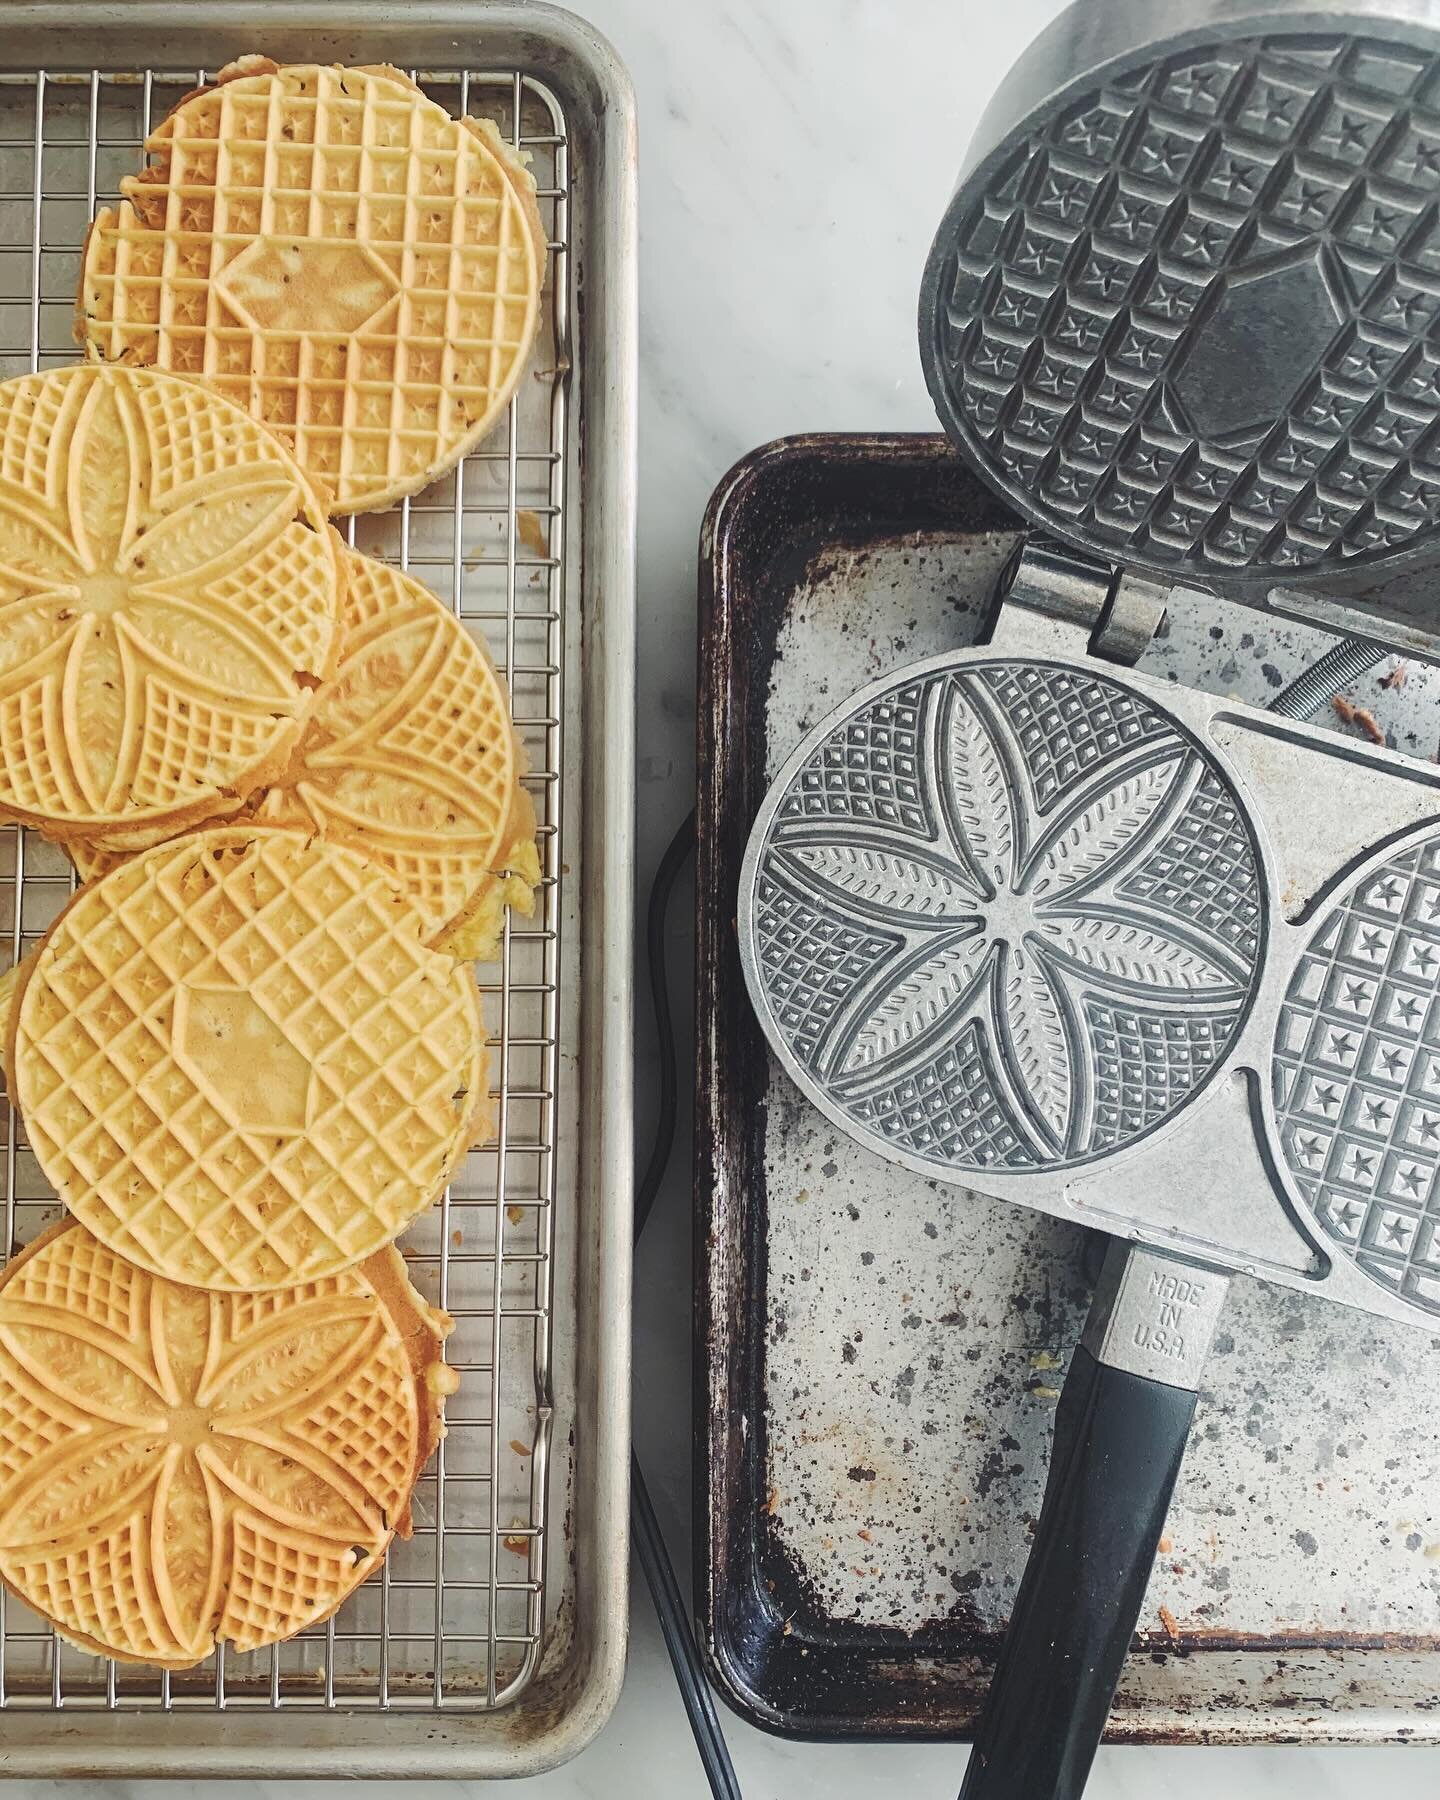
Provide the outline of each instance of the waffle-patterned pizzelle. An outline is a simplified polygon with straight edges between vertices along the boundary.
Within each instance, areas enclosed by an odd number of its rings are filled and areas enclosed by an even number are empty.
[[[202,376],[285,436],[342,514],[374,510],[420,488],[453,464],[487,432],[513,393],[535,336],[547,249],[531,176],[489,122],[453,118],[396,70],[277,65],[254,56],[224,72],[219,85],[188,95],[146,141],[152,166],[123,182],[121,205],[99,213],[86,244],[77,303],[77,335],[93,356]]]
[[[126,1261],[69,1219],[48,1231],[0,1272],[0,1579],[80,1647],[121,1660],[185,1669],[222,1644],[246,1651],[276,1642],[328,1616],[378,1567],[394,1534],[410,1536],[411,1491],[441,1432],[443,1397],[457,1385],[439,1350],[451,1322],[414,1292],[398,1252],[389,1247],[356,1269],[261,1295],[209,1293],[154,1276]]]
[[[146,370],[75,366],[0,383],[0,815],[23,820],[60,839],[122,827],[180,826],[237,810],[254,789],[284,768],[336,653],[340,580],[338,553],[320,501],[285,445],[238,408],[202,385]]]
[[[80,891],[52,927],[22,979],[10,1022],[9,1081],[38,1161],[66,1205],[101,1240],[145,1269],[204,1288],[260,1291],[320,1278],[352,1266],[393,1239],[435,1196],[467,1149],[488,1130],[487,1058],[477,990],[468,965],[425,945],[421,917],[384,872],[352,851],[288,830],[232,826],[193,834],[142,853]]]
[[[259,822],[294,825],[356,850],[387,870],[416,905],[431,941],[463,942],[466,955],[494,956],[507,904],[529,916],[539,875],[533,806],[522,782],[526,759],[511,719],[505,685],[488,654],[453,613],[409,575],[352,551],[346,552],[342,656],[288,770],[251,810]],[[124,845],[76,841],[67,846],[83,877],[92,880],[123,861]]]

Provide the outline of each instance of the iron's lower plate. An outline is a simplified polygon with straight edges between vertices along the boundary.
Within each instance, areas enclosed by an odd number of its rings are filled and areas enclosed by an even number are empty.
[[[877,1150],[950,1179],[994,1169],[1066,1169],[1106,1156],[1158,1130],[1202,1092],[1221,1066],[1258,984],[1266,907],[1260,852],[1242,798],[1209,752],[1155,703],[1096,671],[1000,655],[982,660],[931,660],[867,690],[800,744],[762,808],[741,888],[737,923],[748,982],[790,1074],[827,1115]]]

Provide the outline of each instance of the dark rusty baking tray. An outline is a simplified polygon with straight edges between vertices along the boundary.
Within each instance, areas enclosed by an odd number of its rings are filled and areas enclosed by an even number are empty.
[[[936,436],[865,436],[784,439],[743,459],[712,496],[701,539],[698,781],[696,1183],[696,1576],[702,1631],[712,1673],[729,1701],[760,1726],[804,1736],[965,1737],[976,1717],[1038,1509],[1054,1400],[1089,1297],[1081,1232],[892,1170],[833,1133],[774,1068],[746,998],[735,945],[734,900],[745,840],[771,775],[806,727],[866,677],[975,635],[1016,523]],[[1222,1326],[1173,1516],[1108,1733],[1113,1741],[1301,1742],[1440,1740],[1440,1433],[1430,1399],[1440,1375],[1440,1340],[1386,1333],[1357,1316],[1240,1282]],[[1145,666],[1261,702],[1324,644],[1314,631],[1215,602],[1172,620]],[[1432,670],[1382,690],[1383,667],[1362,694],[1400,749],[1433,756],[1440,683]]]

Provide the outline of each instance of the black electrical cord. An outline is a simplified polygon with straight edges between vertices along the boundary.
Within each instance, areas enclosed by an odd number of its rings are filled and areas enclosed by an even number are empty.
[[[657,1039],[659,1070],[659,1099],[656,1126],[648,1164],[637,1186],[634,1205],[634,1234],[637,1242],[647,1223],[672,1152],[677,1125],[678,1075],[674,1026],[670,1007],[665,935],[670,903],[678,876],[695,846],[695,812],[691,812],[676,830],[659,863],[651,888],[647,913],[646,952]]]
[[[635,1550],[647,1583],[711,1794],[718,1800],[743,1800],[698,1650],[690,1619],[650,1497],[640,1461],[632,1446],[631,1481],[631,1529]],[[635,1193],[634,1231],[637,1244],[651,1213],[673,1148],[678,1116],[678,1075],[674,1026],[670,1006],[665,937],[669,908],[676,881],[695,844],[695,816],[693,811],[676,831],[661,860],[652,885],[647,914],[646,947],[659,1054],[659,1101],[653,1147]]]

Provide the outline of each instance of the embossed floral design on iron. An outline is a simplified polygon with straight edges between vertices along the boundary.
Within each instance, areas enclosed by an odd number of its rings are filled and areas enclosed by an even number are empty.
[[[1261,904],[1257,854],[1235,797],[1211,759],[1155,709],[1118,686],[1081,673],[995,662],[896,688],[835,728],[800,769],[778,807],[757,873],[754,905],[762,980],[781,1034],[804,1070],[857,1125],[929,1161],[963,1167],[1031,1167],[1078,1161],[1144,1135],[1206,1080],[1243,1015],[1256,972]]]

